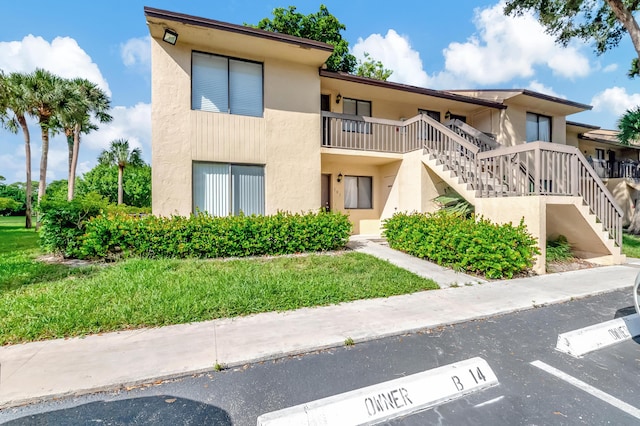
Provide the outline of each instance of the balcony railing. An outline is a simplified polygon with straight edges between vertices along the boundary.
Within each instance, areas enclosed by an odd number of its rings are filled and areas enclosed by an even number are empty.
[[[520,196],[526,195],[569,196],[580,196],[593,214],[595,214],[612,239],[620,246],[622,242],[622,212],[615,202],[611,194],[604,185],[593,168],[576,147],[544,142],[535,142],[479,153],[476,158],[474,174],[476,194],[481,197]]]
[[[640,179],[640,163],[632,160],[623,160],[611,162],[603,159],[589,159],[589,162],[592,166],[597,174],[601,178],[623,178]]]

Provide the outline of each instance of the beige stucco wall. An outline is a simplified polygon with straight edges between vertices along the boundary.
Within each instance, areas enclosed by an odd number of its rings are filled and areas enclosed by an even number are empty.
[[[279,210],[304,211],[320,208],[320,82],[317,67],[264,57],[262,52],[243,58],[264,62],[264,117],[253,117],[191,110],[191,51],[195,50],[232,56],[233,52],[227,51],[222,47],[211,47],[181,43],[172,46],[152,38],[152,103],[153,213],[161,215],[179,214],[188,216],[192,211],[192,161],[205,161],[265,165],[265,213],[272,214]]]
[[[507,101],[508,108],[501,111],[499,122],[494,124],[494,128],[499,129],[495,132],[498,141],[503,145],[508,146],[512,146],[525,143],[526,139],[526,114],[528,112],[550,116],[552,119],[552,130],[551,141],[555,143],[566,144],[567,139],[566,130],[566,119],[564,116],[552,115],[548,111],[538,110],[516,103],[510,103]]]

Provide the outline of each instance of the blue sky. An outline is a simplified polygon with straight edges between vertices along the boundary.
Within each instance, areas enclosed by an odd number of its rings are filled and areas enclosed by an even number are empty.
[[[614,128],[617,119],[626,109],[640,104],[640,79],[630,80],[625,75],[634,52],[627,35],[617,49],[597,57],[591,46],[576,42],[565,49],[555,45],[531,16],[516,19],[503,17],[499,0],[458,0],[454,2],[416,1],[395,2],[347,1],[325,0],[324,5],[348,27],[344,35],[357,57],[367,52],[395,71],[389,80],[437,89],[486,88],[526,88],[595,106],[592,111],[571,116],[570,120],[593,124],[606,128]],[[143,12],[144,5],[235,23],[257,23],[261,18],[271,16],[272,8],[295,4],[304,14],[318,11],[320,3],[307,1],[289,2],[257,1],[225,1],[114,0],[106,2],[72,0],[61,1],[52,8],[50,0],[30,0],[27,7],[23,2],[7,2],[3,6],[3,24],[0,28],[0,70],[30,72],[38,65],[64,77],[85,77],[97,83],[111,95],[114,122],[83,138],[79,168],[81,174],[96,165],[96,157],[113,139],[126,138],[134,145],[141,148],[146,161],[150,162],[150,62],[148,33]],[[10,182],[24,180],[24,152],[22,138],[0,129],[0,173]],[[56,136],[51,141],[48,180],[66,178],[67,145],[62,137]],[[39,168],[40,140],[37,128],[32,127],[32,158],[34,173]]]

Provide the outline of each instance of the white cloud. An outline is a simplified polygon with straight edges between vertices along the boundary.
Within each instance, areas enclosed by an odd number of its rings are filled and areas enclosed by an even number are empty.
[[[640,105],[640,93],[627,93],[626,88],[615,86],[616,87],[609,88],[597,94],[592,98],[591,102],[594,111],[605,112],[620,116],[628,109],[636,107]]]
[[[39,36],[27,35],[20,41],[0,42],[0,68],[6,72],[31,72],[38,68],[43,68],[64,78],[74,78],[79,77],[88,79],[96,84],[111,97],[111,93],[107,81],[89,55],[81,48],[73,38],[67,37],[57,37],[50,43]]]
[[[504,0],[495,5],[484,9],[475,9],[474,23],[478,31],[465,42],[452,42],[442,51],[445,61],[445,67],[443,71],[430,75],[424,70],[419,52],[413,49],[407,36],[398,34],[394,29],[389,29],[386,35],[372,34],[364,39],[360,38],[351,51],[361,61],[367,51],[375,60],[379,60],[388,68],[394,71],[389,80],[418,86],[438,88],[468,88],[480,85],[502,84],[516,78],[530,78],[535,75],[537,67],[547,67],[560,77],[571,79],[588,75],[591,69],[588,59],[581,51],[582,46],[575,44],[565,48],[556,44],[553,37],[545,33],[544,29],[532,14],[517,17],[503,16]],[[548,93],[550,89],[546,88],[543,92]]]
[[[526,13],[518,18],[503,15],[504,1],[497,4],[487,9],[476,9],[474,21],[479,34],[471,37],[464,43],[451,43],[444,51],[446,71],[473,83],[485,85],[503,83],[517,77],[525,78],[534,76],[536,66],[546,66],[561,77],[570,78],[586,76],[590,71],[590,66],[587,58],[575,44],[565,48],[556,44],[553,37],[547,34],[532,14]]]
[[[151,40],[150,36],[144,36],[146,37],[132,38],[128,40],[120,46],[122,60],[125,66],[130,67],[140,67],[146,70],[150,70],[151,58],[151,48],[150,44]]]
[[[566,99],[566,96],[559,94],[553,90],[553,88],[546,86],[538,81],[534,80],[529,83],[528,89],[536,92],[541,93],[560,98]]]
[[[144,158],[150,159],[151,129],[151,105],[146,103],[139,103],[132,107],[115,106],[110,112],[113,117],[113,122],[99,125],[99,130],[83,137],[83,144],[94,150],[100,150],[107,149],[112,141],[118,139],[128,139],[129,143],[132,148],[141,148]]]
[[[609,65],[608,65],[602,69],[602,72],[607,73],[616,71],[618,68],[618,64],[614,63]]]
[[[382,62],[386,68],[393,70],[393,73],[389,79],[391,81],[407,84],[425,87],[431,83],[431,79],[423,69],[423,64],[418,51],[412,49],[408,37],[399,35],[394,29],[389,29],[386,35],[376,34],[372,34],[365,39],[359,38],[352,51],[355,56],[360,60],[364,60],[364,52],[369,53],[374,60],[378,60]]]

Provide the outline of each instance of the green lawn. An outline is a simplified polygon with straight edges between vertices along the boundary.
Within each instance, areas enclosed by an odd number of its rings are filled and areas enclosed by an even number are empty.
[[[623,246],[622,251],[626,256],[636,258],[640,258],[640,236],[628,234],[624,233],[623,236]]]
[[[131,259],[105,267],[98,266],[75,268],[59,265],[47,265],[34,260],[38,254],[36,233],[22,229],[19,221],[0,218],[0,331],[0,345],[142,327],[184,323],[270,311],[277,311],[332,304],[360,299],[384,297],[438,288],[437,284],[377,259],[360,253],[348,252],[342,254],[236,260],[161,260]]]

